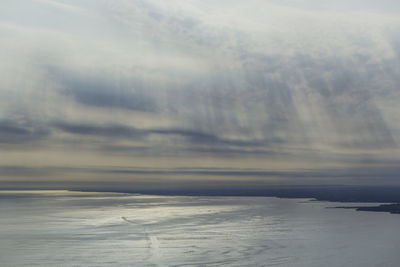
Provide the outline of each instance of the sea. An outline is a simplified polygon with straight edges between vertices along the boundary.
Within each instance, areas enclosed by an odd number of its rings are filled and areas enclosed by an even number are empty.
[[[400,266],[400,215],[378,212],[367,212],[347,209],[331,208],[338,206],[369,205],[365,203],[339,203],[315,201],[311,199],[288,199],[268,197],[164,196],[117,193],[57,191],[0,191],[0,266],[302,266],[306,267],[335,266],[339,267],[348,266]]]

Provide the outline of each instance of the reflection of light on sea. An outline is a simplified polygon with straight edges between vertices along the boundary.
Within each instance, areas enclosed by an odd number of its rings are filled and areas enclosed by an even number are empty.
[[[328,262],[330,266],[346,266],[346,262],[357,262],[364,266],[381,263],[383,258],[389,267],[397,258],[396,245],[400,239],[400,234],[395,230],[400,222],[400,216],[393,216],[389,214],[364,213],[343,209],[325,209],[336,203],[308,202],[303,200],[254,197],[175,197],[126,195],[105,196],[101,193],[90,195],[63,194],[48,194],[48,197],[33,197],[28,193],[27,197],[1,202],[0,213],[9,215],[0,217],[0,256],[5,266],[27,266],[34,261],[41,265],[53,266],[62,263],[68,266],[91,265],[102,266],[117,265],[122,266],[209,265],[260,266],[269,265],[320,266]],[[394,231],[375,231],[378,226]],[[373,238],[374,242],[369,242]]]

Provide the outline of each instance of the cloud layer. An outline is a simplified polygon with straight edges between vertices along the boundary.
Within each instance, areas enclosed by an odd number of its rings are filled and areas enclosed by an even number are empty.
[[[400,161],[398,145],[400,141],[399,107],[400,63],[400,7],[396,1],[314,1],[310,0],[298,1],[173,1],[163,2],[152,0],[82,1],[36,0],[21,5],[13,1],[1,3],[0,20],[0,70],[3,74],[0,83],[0,164],[5,171],[2,177],[5,185],[10,181],[23,179],[22,173],[6,166],[22,168],[57,168],[57,179],[67,182],[81,179],[96,182],[94,170],[89,176],[71,174],[64,168],[101,167],[112,170],[114,166],[144,168],[236,168],[258,168],[263,173],[278,172],[275,183],[291,181],[291,172],[307,173],[292,180],[296,184],[320,182],[305,169],[320,173],[330,172],[328,183],[398,183],[393,174],[385,175],[385,168],[390,169]],[[331,170],[353,170],[365,167],[376,168],[376,179],[363,179],[358,175],[331,175]],[[229,182],[229,175],[218,173],[180,173],[169,173],[186,181],[204,176]],[[118,173],[133,184],[140,178],[138,173]],[[162,173],[140,173],[154,183]],[[98,176],[98,182],[116,178],[110,173]],[[34,178],[44,182],[54,179],[49,173]],[[244,182],[252,180],[253,175],[239,175]]]

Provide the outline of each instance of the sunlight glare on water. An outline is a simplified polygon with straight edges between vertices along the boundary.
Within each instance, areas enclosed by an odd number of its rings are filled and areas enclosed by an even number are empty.
[[[400,216],[383,213],[363,212],[341,209],[325,209],[337,203],[318,202],[301,199],[283,199],[264,197],[209,197],[151,196],[120,194],[71,194],[29,194],[21,193],[15,194],[1,194],[0,215],[0,257],[4,266],[160,266],[192,265],[197,266],[332,266],[395,266],[400,259],[397,252],[400,248],[400,234],[396,229],[400,222]]]

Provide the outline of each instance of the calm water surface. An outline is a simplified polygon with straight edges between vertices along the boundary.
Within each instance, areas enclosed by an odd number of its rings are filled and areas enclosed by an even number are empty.
[[[310,201],[303,199],[284,199],[261,197],[173,197],[94,193],[90,194],[63,192],[38,193],[32,194],[2,192],[0,196],[0,252],[1,266],[222,266],[400,266],[400,215],[325,208],[344,204]]]

